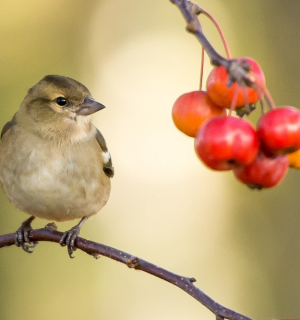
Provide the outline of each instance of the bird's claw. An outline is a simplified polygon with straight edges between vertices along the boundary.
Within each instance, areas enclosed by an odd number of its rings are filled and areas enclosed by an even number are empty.
[[[61,246],[67,246],[68,250],[68,255],[69,253],[70,258],[74,258],[72,255],[75,250],[76,252],[77,248],[75,247],[75,243],[76,239],[80,232],[82,224],[88,219],[86,216],[82,218],[78,224],[73,227],[68,231],[65,232],[59,242]]]
[[[29,245],[28,245],[24,243],[22,245],[23,250],[27,252],[28,253],[33,253],[34,250],[30,250],[30,249],[34,249],[38,244],[38,242],[29,242]]]
[[[29,238],[29,232],[32,230],[31,223],[33,219],[32,217],[23,222],[19,229],[16,231],[15,236],[15,245],[18,247],[22,247],[23,250],[28,253],[32,253],[34,248],[38,245],[38,242],[34,241],[35,242],[31,242]]]
[[[76,252],[77,248],[75,246],[75,241],[80,232],[80,227],[81,226],[77,225],[72,228],[64,233],[59,243],[60,243],[61,246],[67,246],[68,248],[68,253],[70,257],[70,258],[74,258],[72,255],[75,250]]]

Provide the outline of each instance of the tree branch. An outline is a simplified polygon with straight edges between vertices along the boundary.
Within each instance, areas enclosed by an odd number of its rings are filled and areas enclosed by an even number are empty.
[[[197,16],[201,13],[201,9],[198,5],[186,0],[169,0],[177,6],[183,15],[187,23],[187,31],[195,35],[204,48],[211,60],[211,63],[216,66],[220,66],[221,65],[228,69],[230,65],[230,61],[220,55],[213,47],[205,36],[203,32]]]
[[[122,263],[128,266],[128,267],[148,273],[166,281],[180,288],[197,300],[216,315],[217,319],[248,320],[252,320],[252,319],[236,312],[221,305],[208,296],[193,284],[196,280],[194,278],[184,277],[171,272],[130,254],[114,248],[98,243],[79,237],[77,237],[75,242],[76,248],[81,250],[98,259],[101,255]],[[30,231],[29,237],[30,241],[47,241],[59,243],[59,242],[64,233],[56,231],[56,226],[53,224],[49,224],[44,228]],[[13,245],[15,244],[15,233],[0,235],[0,248]]]
[[[237,83],[241,86],[245,85],[249,87],[253,87],[257,85],[249,78],[249,64],[243,60],[229,59],[229,60],[223,57],[218,53],[205,36],[202,30],[198,17],[199,14],[201,14],[202,10],[198,5],[190,1],[186,0],[169,0],[178,7],[185,19],[187,23],[187,31],[194,34],[204,48],[206,52],[210,58],[212,64],[216,66],[224,66],[229,74],[232,81]]]

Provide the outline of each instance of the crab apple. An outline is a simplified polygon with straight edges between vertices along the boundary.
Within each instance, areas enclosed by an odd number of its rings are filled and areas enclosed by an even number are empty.
[[[257,132],[261,142],[263,148],[268,153],[276,155],[277,154],[285,154],[293,152],[300,148],[300,111],[296,108],[288,106],[284,106],[279,108],[273,109],[264,114],[259,120],[257,126]]]
[[[272,157],[268,157],[261,152],[259,152],[256,158],[253,162],[246,166],[241,166],[234,169],[234,173],[237,179],[243,183],[248,185],[250,188],[255,189],[269,188],[273,187],[278,184],[284,177],[288,169],[289,163],[287,155],[281,155]]]
[[[239,165],[246,165],[252,162],[256,156],[259,148],[259,141],[256,133],[251,123],[244,119],[227,116],[217,116],[206,121],[197,132],[195,139],[195,150],[200,159],[210,168],[216,170],[230,170]]]
[[[237,87],[238,85],[238,93],[236,102],[235,107],[238,108],[242,107],[248,104],[250,105],[255,103],[259,100],[259,96],[256,90],[252,88],[246,86],[245,89],[236,82],[230,84],[229,74],[224,66],[218,66],[213,69],[209,75],[207,81],[207,91],[210,98],[218,105],[225,108],[230,108]],[[234,60],[244,62],[245,62],[249,65],[250,69],[248,76],[252,81],[257,83],[262,89],[265,85],[265,77],[263,72],[261,68],[258,63],[254,60],[250,58],[246,57],[241,57]]]
[[[178,129],[184,133],[189,136],[194,137],[197,131],[204,121],[216,115],[226,115],[226,111],[218,106],[213,102],[210,99],[205,91],[196,91],[182,94],[175,102],[172,111],[172,116],[174,123]]]
[[[287,154],[289,161],[289,167],[296,169],[300,169],[300,150],[298,150],[292,153],[288,154]]]

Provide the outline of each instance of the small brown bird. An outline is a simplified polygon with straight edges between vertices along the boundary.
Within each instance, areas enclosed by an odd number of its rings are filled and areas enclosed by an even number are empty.
[[[102,104],[95,101],[87,88],[76,80],[67,77],[56,75],[47,75],[29,90],[13,119],[5,124],[1,133],[0,152],[0,181],[4,191],[11,202],[19,209],[32,216],[25,220],[16,233],[15,240],[16,245],[31,253],[37,243],[30,243],[28,234],[31,229],[31,222],[37,217],[49,220],[60,221],[67,221],[81,218],[80,222],[64,234],[60,242],[62,246],[67,245],[70,258],[75,248],[75,239],[79,234],[82,224],[91,216],[96,214],[107,202],[110,194],[111,185],[110,180],[114,174],[111,158],[104,139],[99,130],[92,124],[90,115],[104,108]]]

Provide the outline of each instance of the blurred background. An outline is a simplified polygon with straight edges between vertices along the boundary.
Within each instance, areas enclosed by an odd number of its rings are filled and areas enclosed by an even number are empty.
[[[256,319],[287,318],[300,317],[300,241],[299,237],[300,213],[300,173],[291,169],[282,184],[270,190],[252,191],[235,180],[231,172],[221,173],[210,171],[201,164],[194,152],[192,139],[185,136],[176,129],[171,120],[172,105],[180,94],[198,89],[201,48],[195,37],[185,32],[185,22],[178,9],[167,0],[148,1],[144,0],[99,1],[13,0],[8,2],[2,1],[0,16],[0,96],[0,127],[13,117],[28,89],[47,74],[61,74],[77,79],[90,89],[96,99],[108,107],[94,116],[94,122],[106,138],[116,171],[110,200],[103,210],[84,225],[81,236],[118,248],[182,275],[197,278],[196,285],[221,304]],[[31,255],[14,246],[0,250],[0,319],[73,319],[144,319],[214,319],[213,315],[195,300],[179,289],[147,274],[129,269],[125,266],[103,257],[98,261],[79,251],[75,253],[76,259],[69,259],[66,249],[56,244],[42,242]],[[293,105],[300,108],[299,84],[300,72],[300,1],[296,0],[230,0],[198,0],[199,5],[211,13],[220,23],[227,37],[233,57],[250,56],[259,61],[265,73],[268,87],[277,105]],[[0,191],[0,234],[14,232],[27,216],[13,207]],[[224,54],[221,42],[212,24],[203,17],[203,28],[208,38],[220,52]],[[78,221],[59,224],[59,231],[67,230]],[[48,222],[37,219],[33,224],[34,228],[41,228]],[[206,58],[205,78],[212,68]],[[253,120],[260,116],[257,110]]]

